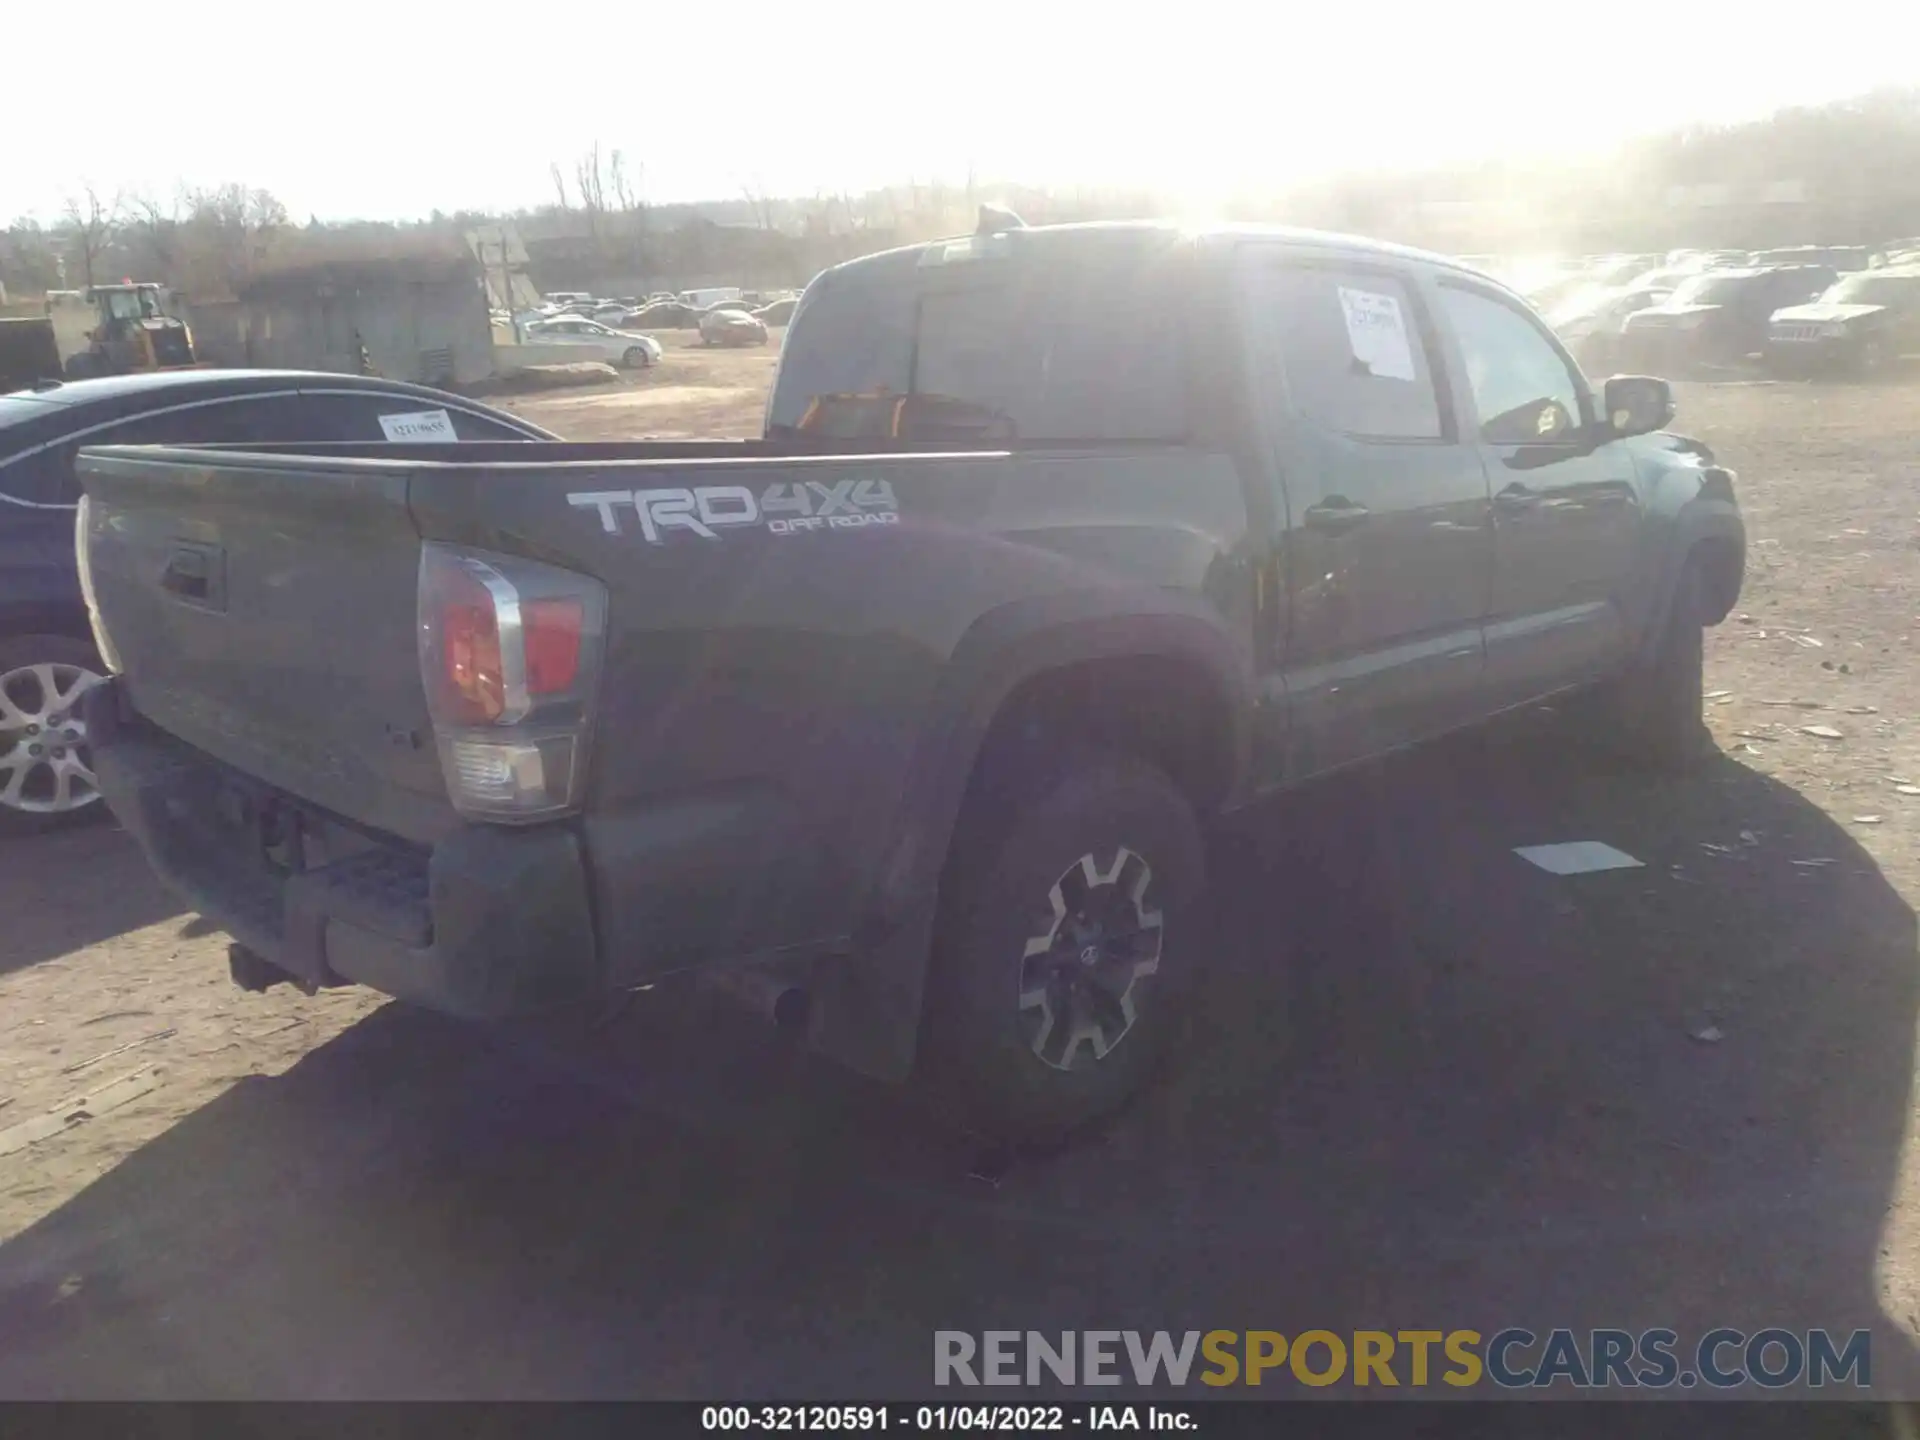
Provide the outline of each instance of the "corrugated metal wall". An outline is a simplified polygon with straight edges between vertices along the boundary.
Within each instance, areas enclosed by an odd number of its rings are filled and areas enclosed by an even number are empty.
[[[400,281],[387,285],[328,290],[308,295],[287,294],[245,302],[247,363],[263,367],[308,368],[350,373],[357,367],[355,335],[366,348],[374,370],[390,378],[427,383],[469,383],[487,378],[493,371],[492,339],[484,296],[476,279],[439,282]]]

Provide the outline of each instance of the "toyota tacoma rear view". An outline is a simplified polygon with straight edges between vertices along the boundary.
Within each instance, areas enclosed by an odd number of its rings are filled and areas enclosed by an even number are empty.
[[[1487,277],[1431,254],[1312,232],[1125,224],[1021,229],[1017,224],[842,264],[807,289],[786,338],[760,441],[88,449],[81,456],[80,568],[108,680],[87,698],[100,789],[167,882],[232,935],[234,977],[246,986],[362,984],[445,1012],[485,1019],[596,1000],[693,970],[758,996],[820,1052],[876,1076],[917,1079],[982,1131],[1009,1137],[1057,1134],[1109,1109],[1144,1079],[1179,992],[1206,971],[1185,920],[1206,882],[1203,826],[1222,811],[1551,696],[1649,765],[1682,765],[1702,748],[1701,632],[1732,608],[1746,549],[1731,476],[1701,444],[1674,435],[1668,386],[1639,376],[1592,386],[1527,304]]]

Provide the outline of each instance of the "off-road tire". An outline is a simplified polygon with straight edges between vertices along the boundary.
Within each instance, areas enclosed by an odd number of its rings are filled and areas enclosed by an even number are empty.
[[[1093,752],[1060,757],[970,796],[944,873],[917,1080],[943,1115],[992,1142],[1053,1142],[1117,1109],[1149,1080],[1173,1031],[1198,961],[1189,943],[1191,904],[1204,885],[1204,846],[1193,806],[1169,777],[1143,760],[1119,753]],[[1089,941],[1073,927],[1082,910],[1098,925],[1101,914],[1123,917]],[[1098,994],[1078,1002],[1066,994],[1076,985]],[[1056,942],[1043,956],[1027,953],[1050,937]],[[1041,982],[1051,974],[1066,990]]]
[[[1656,647],[1650,658],[1609,687],[1609,721],[1615,749],[1626,758],[1652,770],[1683,771],[1711,753],[1710,737],[1703,718],[1704,672],[1703,577],[1697,564],[1689,562],[1681,573]]]

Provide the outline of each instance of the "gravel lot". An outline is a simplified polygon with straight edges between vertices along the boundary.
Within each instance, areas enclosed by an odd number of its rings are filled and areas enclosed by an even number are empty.
[[[1871,1326],[1877,1393],[1920,1394],[1920,1190],[1910,1153],[1920,849],[1920,687],[1920,385],[1686,387],[1680,420],[1738,470],[1754,551],[1738,615],[1709,638],[1710,716],[1725,757],[1686,784],[1649,785],[1570,751],[1550,720],[1532,720],[1312,790],[1217,836],[1209,945],[1215,968],[1186,1063],[1097,1141],[984,1182],[964,1147],[919,1123],[895,1096],[770,1046],[751,1021],[716,1013],[696,1026],[666,997],[591,1032],[466,1029],[359,994],[245,996],[226,982],[223,941],[161,893],[126,837],[104,825],[0,852],[0,1397],[909,1396],[927,1391],[933,1328],[1445,1328]],[[523,414],[576,438],[753,432],[773,354],[676,348],[657,371],[615,387],[513,401]],[[1641,870],[1556,879],[1518,861],[1513,845],[1602,839],[1646,861]]]

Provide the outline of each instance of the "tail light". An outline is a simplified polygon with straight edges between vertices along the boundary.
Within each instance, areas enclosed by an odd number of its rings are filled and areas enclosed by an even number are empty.
[[[578,805],[586,771],[594,695],[601,667],[605,625],[605,590],[595,579],[541,563],[430,542],[423,546],[418,589],[419,659],[443,773],[455,808],[471,818],[511,823],[539,820],[568,812]]]

